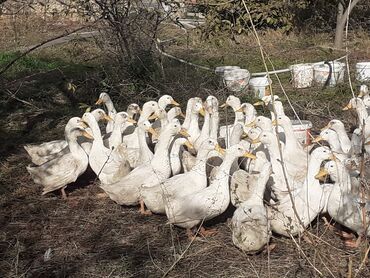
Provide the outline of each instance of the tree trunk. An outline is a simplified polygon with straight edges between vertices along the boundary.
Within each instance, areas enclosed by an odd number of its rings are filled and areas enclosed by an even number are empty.
[[[343,48],[343,39],[345,27],[347,22],[347,18],[349,14],[350,14],[352,10],[361,0],[353,0],[350,5],[348,3],[348,7],[344,10],[343,0],[339,0],[338,3],[337,19],[336,26],[335,34],[334,47],[339,49]]]

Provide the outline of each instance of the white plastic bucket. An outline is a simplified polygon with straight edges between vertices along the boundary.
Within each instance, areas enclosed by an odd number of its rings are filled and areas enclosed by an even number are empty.
[[[294,132],[295,135],[298,140],[303,144],[309,145],[311,142],[311,137],[310,135],[312,126],[312,122],[306,120],[302,120],[301,122],[298,120],[291,120]],[[302,121],[302,125],[301,123]]]
[[[290,68],[292,75],[292,79],[293,87],[298,88],[305,88],[310,87],[312,86],[313,76],[313,68],[312,64],[295,64],[297,65],[292,65]]]
[[[250,74],[248,70],[244,69],[235,69],[228,71],[224,72],[223,78],[225,86],[231,91],[235,92],[239,92],[243,90],[247,87],[250,78]]]
[[[343,83],[344,79],[345,65],[345,63],[337,62],[338,61],[333,61],[328,63],[332,64],[331,65],[332,69],[332,73],[330,77],[329,84],[330,88],[335,86],[339,83]],[[329,74],[330,70],[329,65],[325,64],[314,65],[314,79],[315,83],[322,85],[326,82],[329,77]]]
[[[216,67],[215,72],[218,75],[223,76],[225,72],[237,69],[241,69],[240,68],[239,66],[218,66],[220,67]]]
[[[267,86],[268,86],[272,83],[271,79],[269,79],[266,77],[256,77],[250,79],[249,84],[250,88],[254,91],[256,97],[260,98],[261,100],[265,95],[265,91]]]
[[[360,62],[356,64],[356,79],[361,82],[366,82],[370,81],[370,62]]]

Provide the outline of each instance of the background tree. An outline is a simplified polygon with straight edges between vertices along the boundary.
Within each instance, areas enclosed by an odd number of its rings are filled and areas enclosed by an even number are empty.
[[[343,46],[343,37],[345,28],[347,21],[348,15],[352,12],[353,8],[362,0],[356,0],[350,1],[338,0],[337,16],[334,45],[335,48],[342,48]],[[347,3],[344,2],[349,2]],[[346,10],[345,8],[346,5]]]

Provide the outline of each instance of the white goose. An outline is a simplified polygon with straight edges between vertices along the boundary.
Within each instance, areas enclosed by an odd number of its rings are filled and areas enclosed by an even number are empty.
[[[272,124],[280,126],[283,128],[285,135],[285,146],[283,152],[284,159],[287,163],[286,164],[288,173],[292,181],[297,182],[302,182],[305,178],[307,170],[308,158],[308,152],[303,149],[303,147],[297,139],[294,133],[293,127],[291,121],[287,116],[283,115],[278,115],[276,119]]]
[[[172,96],[166,95],[164,95],[159,98],[158,103],[159,108],[166,110],[167,106],[170,105],[180,106],[180,104],[175,101]]]
[[[326,210],[335,221],[355,232],[360,236],[356,242],[350,241],[346,241],[346,245],[350,247],[357,247],[362,236],[366,235],[370,236],[370,229],[364,229],[363,219],[365,219],[365,223],[369,223],[370,219],[369,215],[370,209],[370,203],[365,198],[365,204],[362,204],[361,198],[356,195],[350,194],[351,190],[351,183],[349,174],[342,164],[334,161],[330,161],[326,163],[324,167],[315,177],[318,178],[329,174],[331,178],[335,183],[328,186],[328,196],[326,204]],[[366,215],[362,215],[364,211]]]
[[[185,145],[188,149],[194,149],[193,145],[185,138],[180,137],[174,140],[170,153],[170,159],[171,171],[173,176],[177,175],[181,172],[182,168],[182,164],[180,158],[180,151],[181,147]]]
[[[207,181],[206,166],[208,153],[213,150],[217,150],[223,152],[214,139],[209,139],[204,141],[198,153],[194,167],[188,172],[174,176],[160,184],[150,187],[146,187],[142,189],[142,197],[147,208],[154,213],[165,214],[165,202],[169,208],[170,207],[174,196],[184,196],[201,190],[207,187]]]
[[[284,110],[282,103],[277,95],[274,95],[272,99],[272,96],[270,95],[266,96],[264,96],[261,100],[253,104],[255,106],[265,105],[270,111],[272,121],[273,120],[275,119],[274,107],[277,116],[281,115],[285,115]],[[274,100],[274,101],[271,100],[275,99]]]
[[[293,201],[288,194],[275,205],[271,208],[268,208],[271,219],[271,227],[273,231],[281,235],[288,236],[294,236],[304,231],[306,227],[310,224],[325,207],[325,196],[324,191],[318,180],[315,179],[315,176],[319,171],[321,163],[325,160],[333,158],[332,153],[328,147],[319,147],[312,152],[309,162],[306,180],[300,185],[295,187],[296,189],[291,191]],[[272,163],[274,174],[274,182],[282,182],[285,184],[281,187],[287,187],[285,183],[284,177],[276,177],[281,173],[276,173]],[[294,202],[295,210],[293,208],[292,201]],[[290,183],[290,187],[293,188],[293,187]],[[295,213],[296,210],[297,216]]]
[[[127,154],[128,158],[131,168],[135,168],[138,166],[137,164],[139,160],[140,152],[140,147],[138,133],[138,128],[134,128],[136,129],[130,134],[123,136],[122,142],[126,145],[128,146]],[[148,121],[149,117],[154,113],[159,110],[158,102],[154,101],[148,101],[143,105],[140,116],[138,122],[138,123]]]
[[[140,115],[141,111],[140,106],[138,104],[134,103],[133,103],[128,106],[126,111],[128,115],[131,119],[135,119],[134,120],[138,118],[137,115]]]
[[[183,113],[180,107],[174,106],[176,107],[172,107],[167,113],[167,119],[169,122],[173,120],[175,118],[179,116],[183,118],[187,117],[183,114]]]
[[[109,116],[114,120],[115,116],[117,112],[112,101],[110,97],[107,93],[101,93],[98,99],[95,104],[97,105],[104,104],[107,110]],[[108,133],[112,132],[113,128],[114,121],[111,121],[110,123],[109,121],[106,127],[106,133]]]
[[[43,143],[38,145],[31,144],[29,145],[25,145],[24,148],[28,154],[31,158],[32,162],[36,165],[40,165],[50,160],[54,159],[63,155],[69,153],[68,143],[65,139],[61,139]],[[108,121],[112,119],[101,109],[96,109],[91,112],[97,121],[106,120]],[[84,148],[85,152],[89,153],[90,147],[86,139],[79,138],[79,144]],[[65,129],[69,129],[70,130],[74,128],[74,121],[70,122],[72,123],[66,125]]]
[[[257,185],[258,180],[260,177],[260,173],[265,165],[268,161],[264,152],[260,151],[256,151],[256,157],[253,167],[252,171],[248,172],[242,169],[235,171],[232,175],[230,186],[230,190],[231,202],[235,207],[239,207],[239,205],[250,198],[254,193],[254,189]]]
[[[101,136],[101,132],[99,128],[98,124],[92,114],[87,112],[82,117],[83,121],[91,128],[94,138],[89,156],[89,164],[94,172],[98,177],[102,184],[108,184],[113,183],[119,180],[130,172],[131,168],[127,160],[127,154],[126,145],[122,144],[118,145],[115,149],[109,149],[104,146],[103,140]]]
[[[213,180],[211,182],[209,186],[197,192],[184,196],[174,196],[171,202],[166,205],[166,214],[170,223],[187,229],[189,236],[191,233],[191,228],[202,222],[213,218],[223,213],[227,208],[230,202],[229,183],[229,171],[232,164],[235,159],[242,156],[253,158],[255,158],[253,154],[248,153],[241,145],[235,145],[226,150],[225,157]]]
[[[244,115],[242,111],[240,111],[241,106],[241,102],[240,99],[232,95],[230,95],[224,104],[220,106],[221,108],[230,107],[232,108],[235,114],[234,122],[235,123],[227,126],[221,126],[219,131],[220,135],[219,133],[220,138],[225,138],[226,145],[227,147],[229,146],[230,136],[232,132],[233,128],[236,123],[244,123],[245,119],[244,120]]]
[[[312,142],[315,143],[319,142],[323,140],[328,142],[330,147],[330,148],[338,159],[342,162],[345,162],[343,161],[349,157],[343,152],[341,146],[337,132],[331,129],[327,128],[328,129],[322,129],[319,136],[315,138]]]
[[[197,101],[193,101],[192,109],[189,114],[190,114],[190,122],[188,130],[189,136],[190,134],[189,140],[193,145],[194,143],[200,135],[201,131],[199,127],[199,114],[203,116],[205,115],[204,109],[202,103],[200,103]]]
[[[216,140],[218,139],[219,121],[219,113],[218,109],[219,105],[218,99],[214,96],[211,95],[207,97],[206,102],[208,107],[211,107],[210,116],[210,138]]]
[[[157,133],[156,132],[152,127],[152,126],[149,121],[142,121],[144,122],[139,122],[138,125],[137,133],[139,144],[139,151],[138,155],[134,158],[131,158],[128,160],[132,161],[136,158],[138,159],[135,162],[136,167],[149,162],[153,159],[154,154],[153,153],[150,149],[147,143],[147,139],[146,137],[147,133],[151,133],[153,137],[158,137]]]
[[[370,136],[370,118],[368,115],[365,104],[361,98],[352,98],[349,102],[343,109],[344,110],[355,109],[357,113],[359,124],[359,128],[354,131],[354,134],[361,134],[361,136],[353,136],[352,139],[352,143],[351,141],[352,146],[362,146],[362,137],[367,138]],[[365,149],[368,154],[370,154],[370,145],[365,145]]]
[[[189,130],[190,125],[192,116],[191,117],[192,113],[193,107],[195,104],[196,103],[202,104],[202,102],[201,98],[197,97],[193,97],[195,98],[190,98],[187,103],[185,118],[182,126],[183,126],[184,129]]]
[[[334,119],[330,121],[323,129],[325,129],[329,128],[333,130],[337,133],[340,144],[340,146],[342,150],[345,154],[350,154],[352,146],[351,145],[351,141],[348,136],[343,123],[339,120]]]
[[[239,111],[243,112],[245,116],[245,120],[244,122],[246,126],[255,121],[255,120],[257,116],[257,112],[255,108],[252,104],[248,103],[242,103],[240,108]],[[248,132],[248,130],[245,131]]]
[[[271,235],[271,231],[268,219],[267,211],[263,203],[265,187],[271,173],[271,164],[267,162],[263,165],[258,177],[257,182],[253,185],[252,185],[250,197],[241,204],[234,213],[231,221],[232,239],[234,244],[239,248],[248,253],[254,253],[259,251],[269,242]]]
[[[159,146],[152,159],[149,163],[142,164],[129,173],[128,175],[116,183],[108,185],[101,186],[104,191],[108,194],[111,199],[121,205],[135,205],[140,202],[140,211],[143,215],[147,213],[144,208],[144,203],[141,197],[141,190],[145,187],[151,187],[161,183],[170,177],[171,173],[171,169],[169,157],[169,146],[174,136],[180,132],[182,132],[180,122],[176,119],[175,119],[165,127],[160,136]]]
[[[200,134],[193,144],[196,151],[198,151],[202,143],[210,137],[211,120],[212,106],[208,106],[207,102],[205,102],[204,105],[204,120],[202,128]]]
[[[127,126],[126,123],[134,124],[136,121],[129,117],[128,113],[124,112],[118,112],[116,114],[114,122],[112,131],[109,137],[105,140],[104,141],[105,146],[111,149],[117,148],[122,142],[122,134]]]
[[[39,166],[27,166],[27,170],[30,174],[35,183],[44,186],[42,195],[60,189],[64,199],[66,196],[65,189],[67,185],[76,181],[78,177],[86,171],[88,164],[88,158],[86,153],[78,143],[78,136],[85,136],[90,139],[93,137],[84,130],[85,126],[79,117],[75,117],[70,119],[67,125],[75,127],[71,129],[66,129],[65,134],[66,140],[68,144],[69,153],[49,161]]]

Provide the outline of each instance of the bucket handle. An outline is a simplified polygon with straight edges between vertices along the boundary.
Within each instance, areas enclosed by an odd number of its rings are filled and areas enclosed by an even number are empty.
[[[329,73],[328,77],[323,86],[322,89],[324,89],[329,85],[332,74],[333,69],[331,63],[328,61],[324,61],[324,65],[325,64],[329,66]]]

